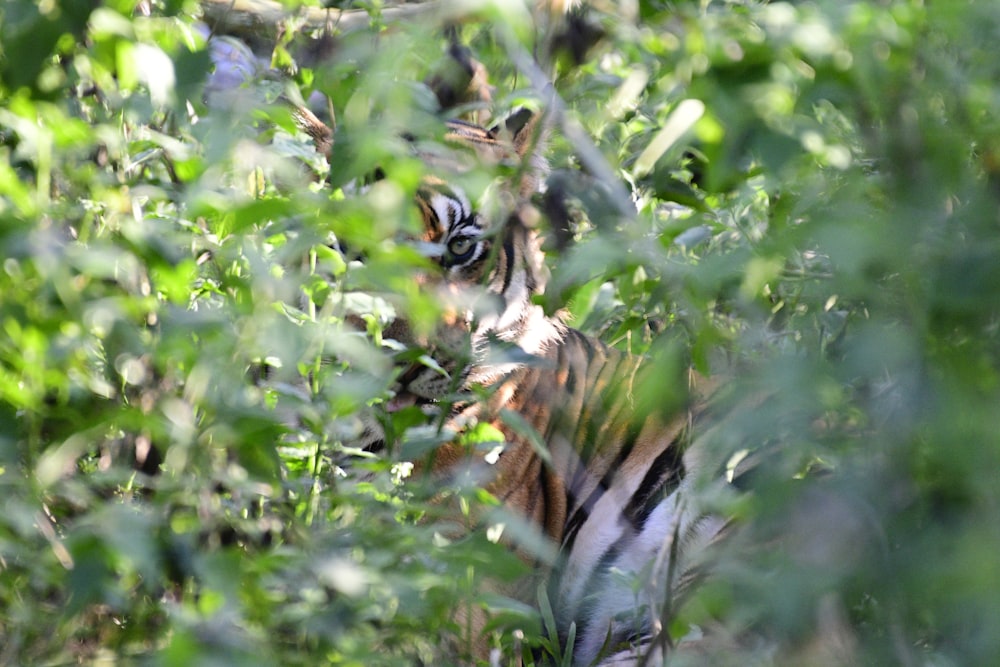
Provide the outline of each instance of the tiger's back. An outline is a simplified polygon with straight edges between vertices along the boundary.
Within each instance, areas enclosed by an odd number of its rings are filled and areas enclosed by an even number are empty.
[[[490,411],[515,410],[541,437],[546,447],[545,455],[500,417],[491,422],[506,435],[507,448],[497,462],[496,480],[490,490],[509,507],[532,519],[559,548],[559,557],[548,583],[548,592],[563,642],[575,625],[574,664],[591,664],[604,646],[621,647],[650,636],[669,597],[682,591],[667,581],[681,574],[670,570],[668,554],[673,540],[680,540],[676,553],[684,553],[697,541],[709,540],[721,527],[717,521],[688,510],[682,488],[691,461],[684,459],[690,424],[697,416],[683,399],[672,420],[661,414],[641,415],[630,398],[642,366],[640,360],[607,347],[573,329],[566,329],[562,338],[545,353],[545,363],[509,375],[494,392]],[[646,577],[640,597],[622,581],[627,576]],[[663,585],[656,591],[648,586],[655,580]],[[687,387],[681,386],[677,393],[687,395]]]

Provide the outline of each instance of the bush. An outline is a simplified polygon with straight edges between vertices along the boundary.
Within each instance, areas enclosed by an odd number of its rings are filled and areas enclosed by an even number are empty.
[[[455,539],[442,493],[463,507],[495,503],[469,479],[442,490],[407,474],[407,462],[439,438],[405,411],[389,428],[404,436],[401,449],[377,457],[354,448],[361,410],[387,396],[396,351],[382,340],[382,327],[399,311],[426,329],[439,308],[411,279],[423,259],[394,238],[417,223],[411,202],[424,170],[402,136],[441,137],[435,98],[421,81],[439,69],[445,42],[426,13],[392,26],[393,7],[313,50],[296,48],[310,36],[309,23],[291,21],[266,43],[263,65],[228,36],[207,41],[198,4],[173,0],[136,4],[10,0],[0,10],[0,488],[0,663],[146,662],[168,664],[411,664],[447,660],[438,635],[464,636],[452,613],[459,604],[487,604],[521,629],[528,664],[556,653],[538,611],[476,593],[481,576],[514,577],[524,566],[479,533]],[[719,552],[717,572],[675,619],[675,639],[697,627],[735,640],[708,646],[717,662],[797,664],[986,664],[1000,653],[998,471],[1000,460],[999,290],[1000,72],[993,50],[1000,12],[992,3],[875,2],[640,2],[627,11],[602,2],[564,21],[511,4],[482,5],[454,30],[491,72],[496,110],[532,103],[558,110],[548,190],[568,202],[566,228],[550,235],[552,277],[543,304],[612,345],[659,359],[674,350],[704,374],[726,373],[730,409],[705,439],[725,459],[749,447],[754,465],[743,495],[724,506],[742,528]],[[325,93],[336,129],[331,162],[318,155],[282,100]],[[545,63],[556,85],[551,100],[536,85],[541,73],[529,53]],[[386,177],[366,191],[351,187],[378,166]],[[366,322],[364,334],[343,325],[349,314]]]

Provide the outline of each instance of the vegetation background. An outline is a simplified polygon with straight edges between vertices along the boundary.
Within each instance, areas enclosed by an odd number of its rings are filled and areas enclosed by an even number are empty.
[[[1000,657],[1000,68],[1000,4],[973,0],[592,2],[571,22],[520,2],[427,4],[397,24],[381,2],[358,2],[326,42],[303,42],[312,29],[302,18],[251,27],[260,62],[220,34],[210,48],[201,5],[191,0],[6,0],[0,14],[0,664],[337,665],[448,664],[439,636],[463,633],[450,619],[459,604],[486,604],[516,628],[528,662],[561,658],[546,634],[546,613],[472,593],[478,576],[516,573],[517,560],[480,535],[445,540],[432,493],[451,493],[467,504],[493,502],[469,483],[434,489],[404,477],[406,461],[434,444],[435,432],[404,411],[391,426],[405,444],[380,458],[350,448],[360,409],[385,397],[396,351],[379,331],[396,310],[426,327],[437,307],[408,277],[423,261],[394,238],[415,220],[410,201],[424,168],[406,149],[403,132],[440,136],[435,100],[423,82],[443,58],[442,10],[490,73],[497,110],[538,102],[536,61],[553,77],[558,120],[551,144],[551,186],[570,203],[571,223],[552,249],[547,308],[566,307],[572,325],[666,365],[689,359],[701,372],[736,369],[727,388],[736,406],[706,440],[727,457],[751,443],[756,465],[748,493],[726,503],[743,528],[719,556],[718,574],[673,620],[675,639],[700,629],[735,640],[715,647],[711,664],[990,665]],[[330,165],[316,154],[278,95],[309,97],[326,93],[337,133]],[[387,178],[362,195],[345,188],[378,165]],[[366,318],[364,335],[341,326],[349,312]],[[332,238],[366,260],[360,264],[331,249]],[[765,404],[741,409],[740,396],[769,395]],[[520,649],[508,645],[503,664],[514,664]]]

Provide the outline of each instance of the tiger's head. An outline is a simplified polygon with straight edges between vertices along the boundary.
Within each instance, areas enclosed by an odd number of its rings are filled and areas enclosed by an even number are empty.
[[[433,402],[460,389],[489,385],[540,353],[561,334],[561,324],[547,317],[531,298],[543,289],[546,276],[541,244],[535,224],[537,214],[529,202],[543,176],[544,162],[538,156],[541,116],[521,109],[490,130],[459,121],[449,121],[446,137],[459,151],[472,151],[482,163],[505,163],[515,175],[513,182],[499,185],[486,201],[473,201],[461,188],[436,176],[426,177],[416,196],[423,223],[423,234],[417,241],[434,266],[417,277],[423,289],[432,290],[443,307],[440,322],[433,334],[420,341],[404,319],[397,319],[386,328],[383,336],[426,349],[433,363],[425,358],[402,367],[393,389],[396,396],[386,405],[390,411],[415,404]]]

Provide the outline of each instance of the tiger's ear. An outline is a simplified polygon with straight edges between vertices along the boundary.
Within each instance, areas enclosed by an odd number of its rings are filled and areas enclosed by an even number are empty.
[[[519,107],[505,117],[502,121],[490,128],[488,132],[493,138],[498,140],[507,139],[519,157],[524,158],[542,139],[540,131],[542,114],[525,107]]]
[[[487,131],[493,139],[512,147],[522,166],[519,194],[524,198],[529,198],[538,191],[549,171],[547,162],[544,157],[544,153],[548,132],[544,119],[544,114],[525,107],[518,107],[497,124]]]

